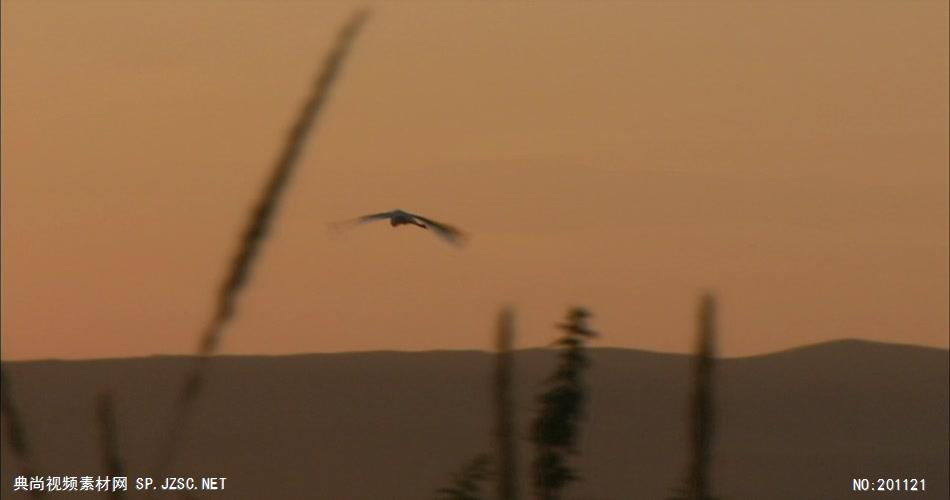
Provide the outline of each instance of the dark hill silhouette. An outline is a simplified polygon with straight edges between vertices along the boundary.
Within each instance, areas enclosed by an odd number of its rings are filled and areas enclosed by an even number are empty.
[[[171,474],[227,477],[224,491],[199,494],[195,498],[238,499],[429,499],[463,463],[478,453],[490,450],[492,354],[473,351],[434,351],[219,357],[209,365],[207,386],[198,401]],[[914,499],[948,499],[950,363],[947,350],[856,341],[839,341],[754,357],[725,359],[717,365],[717,433],[713,448],[713,490],[725,499],[853,499],[852,478],[925,478],[928,493],[905,494]],[[94,413],[95,393],[110,389],[115,397],[120,445],[129,477],[155,475],[154,464],[175,396],[188,366],[188,357],[157,356],[148,358],[72,361],[6,362],[35,456],[37,474],[94,475],[103,474]],[[592,350],[590,408],[582,428],[581,455],[576,463],[583,479],[569,488],[568,499],[662,499],[680,482],[688,447],[686,425],[690,372],[690,356],[608,348]],[[516,352],[515,383],[520,429],[525,437],[539,383],[554,365],[553,351],[533,349]],[[11,493],[17,464],[3,441],[2,498],[27,497]],[[524,440],[520,456],[527,471],[532,450]],[[162,491],[153,498],[180,498]]]

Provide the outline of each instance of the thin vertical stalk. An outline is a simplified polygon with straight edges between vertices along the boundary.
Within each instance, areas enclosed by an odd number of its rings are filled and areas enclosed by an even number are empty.
[[[675,489],[669,500],[713,500],[710,490],[711,447],[715,429],[714,398],[713,384],[714,378],[716,334],[716,299],[711,293],[706,293],[701,298],[698,312],[696,344],[692,368],[692,385],[688,418],[690,441],[690,456],[685,478],[681,486]]]
[[[715,363],[716,309],[715,297],[707,293],[702,297],[698,315],[696,354],[694,358],[693,389],[691,408],[691,444],[692,456],[689,468],[687,490],[688,498],[699,500],[706,500],[710,498],[709,489],[709,468],[711,460],[711,445],[714,431],[713,384],[713,372]]]
[[[21,476],[28,478],[33,476],[35,470],[33,466],[31,449],[22,418],[17,408],[10,384],[9,374],[0,363],[0,415],[2,415],[9,444],[15,457],[19,461]],[[37,498],[42,496],[40,491],[31,490],[31,496]]]
[[[119,451],[116,419],[112,397],[109,393],[103,392],[97,397],[96,408],[96,414],[99,425],[103,462],[110,477],[125,477],[124,469]],[[125,497],[125,491],[112,489],[112,498],[117,500]]]
[[[204,383],[204,374],[208,359],[216,351],[223,333],[237,311],[237,298],[247,282],[263,242],[273,221],[282,193],[288,184],[306,143],[307,133],[316,121],[356,36],[368,18],[368,11],[362,10],[355,13],[342,28],[314,83],[311,91],[304,103],[296,121],[287,136],[281,153],[273,168],[271,175],[249,220],[225,278],[222,282],[217,297],[216,307],[201,336],[196,363],[183,386],[173,417],[171,429],[159,458],[159,471],[163,471],[170,463],[192,403]]]
[[[515,432],[517,426],[515,417],[512,390],[513,371],[514,313],[509,307],[499,313],[497,328],[497,343],[496,366],[494,380],[494,396],[496,416],[496,426],[495,430],[497,474],[497,499],[502,500],[514,500],[518,498],[517,479],[517,442]]]

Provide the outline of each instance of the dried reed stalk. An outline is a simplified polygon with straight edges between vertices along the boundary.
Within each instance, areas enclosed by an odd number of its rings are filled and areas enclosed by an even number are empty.
[[[505,308],[499,315],[497,324],[496,365],[494,380],[494,394],[496,417],[496,426],[495,430],[497,474],[496,495],[499,500],[514,500],[518,498],[517,445],[515,430],[517,426],[515,417],[512,390],[513,370],[514,312],[509,308]]]
[[[19,462],[20,470],[20,475],[29,478],[34,476],[34,470],[30,446],[20,414],[16,407],[10,383],[8,372],[0,364],[0,413],[5,424],[5,430],[12,452]],[[35,498],[43,496],[41,492],[31,490],[31,495]]]
[[[109,393],[103,392],[97,397],[96,406],[96,415],[100,430],[100,438],[103,462],[110,477],[124,477],[125,475],[119,451],[116,419],[112,397]],[[121,490],[112,490],[111,495],[113,499],[121,499],[125,497],[125,492]]]
[[[681,487],[675,489],[669,500],[712,500],[716,499],[710,493],[709,471],[711,462],[711,446],[714,433],[714,401],[713,380],[715,361],[716,325],[716,299],[710,292],[701,297],[697,321],[697,332],[695,352],[693,358],[693,372],[692,389],[689,412],[690,456],[685,478]]]
[[[705,294],[701,300],[698,316],[698,325],[696,353],[694,358],[693,391],[690,413],[691,421],[691,445],[692,455],[690,463],[686,488],[687,498],[698,500],[707,500],[711,498],[709,491],[709,468],[711,460],[711,444],[714,431],[713,384],[713,372],[715,361],[715,324],[716,302],[713,295]]]
[[[307,133],[313,126],[328,97],[329,92],[356,37],[369,15],[368,10],[360,10],[351,17],[338,34],[334,45],[324,62],[320,71],[294,125],[289,132],[278,160],[244,231],[228,272],[218,291],[216,307],[201,336],[196,363],[183,386],[173,418],[171,430],[159,459],[159,470],[163,471],[170,463],[192,403],[204,383],[204,373],[208,358],[216,351],[225,328],[236,313],[238,295],[247,282],[256,258],[274,218],[281,194],[286,187],[306,143]]]
[[[536,448],[536,455],[533,462],[533,484],[538,500],[556,500],[562,497],[562,490],[571,482],[576,481],[579,477],[568,462],[570,457],[578,454],[577,441],[588,395],[588,391],[583,375],[589,364],[585,344],[588,339],[598,335],[586,324],[591,315],[588,310],[578,307],[569,311],[567,322],[558,325],[566,334],[555,342],[561,347],[559,354],[560,362],[554,373],[547,381],[548,389],[537,398],[541,408],[532,424],[531,438]]]

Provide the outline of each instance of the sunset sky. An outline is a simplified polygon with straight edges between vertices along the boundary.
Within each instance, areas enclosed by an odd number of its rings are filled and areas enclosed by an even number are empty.
[[[721,354],[738,357],[846,337],[948,348],[948,148],[948,5],[946,1],[861,1],[818,2],[378,2],[343,70],[291,184],[221,352],[228,354],[271,354],[363,350],[490,349],[496,312],[506,303],[516,307],[520,348],[545,345],[569,306],[587,305],[602,336],[594,345],[689,352],[698,295],[709,288],[720,296]],[[242,229],[305,94],[338,29],[358,3],[296,1],[82,1],[72,2],[2,1],[2,359],[117,357],[193,352]],[[327,231],[330,222],[398,207],[457,225],[471,234],[469,246],[455,249],[420,229],[377,223],[340,236]]]

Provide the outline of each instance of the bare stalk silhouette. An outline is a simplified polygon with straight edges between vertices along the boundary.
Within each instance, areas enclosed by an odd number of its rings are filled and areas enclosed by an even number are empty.
[[[496,363],[494,382],[494,395],[496,416],[495,431],[497,475],[496,476],[496,495],[499,500],[514,500],[518,498],[517,442],[515,430],[517,426],[515,419],[512,389],[513,371],[514,313],[509,307],[499,313],[497,326]]]
[[[540,412],[533,423],[531,439],[535,443],[536,455],[533,464],[533,483],[538,500],[556,500],[561,497],[561,490],[569,483],[579,478],[567,462],[568,456],[577,454],[577,440],[579,433],[579,423],[583,415],[586,402],[586,389],[582,374],[589,364],[585,348],[586,339],[597,335],[587,327],[587,320],[591,315],[588,310],[578,307],[569,311],[567,323],[558,325],[566,334],[555,343],[561,346],[560,363],[553,376],[548,379],[549,389],[539,396]]]
[[[109,393],[103,392],[97,397],[96,406],[96,415],[100,430],[100,438],[103,456],[103,462],[110,477],[125,477],[124,469],[119,451],[116,419],[112,397]],[[113,488],[111,495],[113,499],[121,499],[125,497],[124,491]]]
[[[495,427],[493,435],[495,446],[494,456],[485,454],[477,456],[469,462],[455,475],[451,486],[437,490],[442,500],[476,500],[481,498],[479,483],[492,477],[496,480],[496,495],[499,500],[512,500],[517,498],[517,465],[514,409],[512,391],[512,348],[514,336],[514,312],[509,308],[505,308],[499,314],[497,321],[497,330],[496,345],[497,350],[495,372],[492,380],[493,388],[495,416]]]
[[[204,383],[204,373],[209,357],[216,351],[223,333],[236,312],[239,293],[248,281],[253,265],[274,218],[281,196],[300,157],[306,143],[307,133],[313,126],[328,97],[329,92],[356,37],[369,15],[368,10],[360,10],[354,14],[342,28],[316,79],[295,123],[288,133],[284,146],[267,183],[242,235],[237,251],[232,260],[227,274],[220,287],[214,312],[202,333],[195,365],[185,381],[173,415],[171,431],[159,459],[159,470],[163,471],[170,463],[192,403]]]
[[[690,422],[690,442],[691,456],[685,481],[683,485],[670,500],[715,500],[710,491],[709,470],[711,462],[711,447],[715,424],[714,412],[713,374],[715,363],[716,323],[716,302],[713,294],[707,293],[701,299],[698,315],[696,352],[694,357],[692,397],[689,416]]]
[[[9,444],[14,455],[20,463],[21,476],[28,478],[32,477],[34,472],[31,449],[20,414],[15,405],[8,373],[0,364],[0,413],[4,422]],[[32,497],[42,497],[42,492],[30,489]]]

